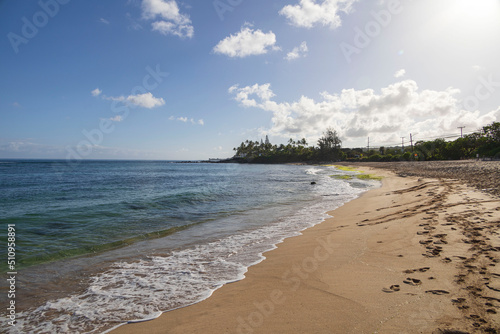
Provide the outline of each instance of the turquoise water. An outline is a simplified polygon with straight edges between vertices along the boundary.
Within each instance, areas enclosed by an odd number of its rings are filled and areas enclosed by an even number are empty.
[[[21,265],[28,265],[117,246],[123,241],[136,238],[140,240],[147,234],[154,232],[167,233],[172,228],[207,222],[236,212],[248,210],[275,201],[284,203],[298,199],[311,198],[307,195],[296,196],[300,192],[308,191],[306,175],[294,173],[297,169],[280,166],[250,166],[215,164],[181,164],[164,162],[124,161],[82,161],[77,167],[65,169],[65,162],[38,161],[3,161],[0,165],[0,201],[4,208],[0,214],[1,223],[16,224],[20,236],[17,253]],[[281,186],[284,182],[298,192],[289,192]]]
[[[325,213],[356,197],[362,192],[379,184],[373,181],[341,180],[329,177],[339,172],[334,167],[316,166],[213,164],[199,163],[175,163],[163,161],[85,161],[70,165],[63,161],[4,161],[0,162],[0,221],[5,228],[7,224],[16,224],[17,255],[20,289],[40,298],[19,311],[19,324],[11,333],[35,332],[40,333],[66,332],[81,333],[97,333],[128,320],[151,318],[165,311],[190,304],[208,297],[215,289],[228,282],[241,279],[249,266],[263,259],[262,254],[287,237],[292,236],[324,219]],[[67,283],[60,291],[47,293],[47,286],[59,284],[58,278]]]

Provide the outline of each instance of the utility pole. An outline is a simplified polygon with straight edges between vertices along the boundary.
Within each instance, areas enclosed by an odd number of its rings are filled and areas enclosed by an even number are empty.
[[[370,140],[368,136],[368,146],[367,144],[368,153],[369,155],[370,147]]]
[[[411,148],[412,153],[413,151],[413,142],[412,135],[410,132],[410,138]]]
[[[404,138],[406,137],[401,137],[402,139],[402,153],[404,153]]]
[[[458,127],[456,128],[460,128],[461,132],[461,138],[463,138],[463,128],[465,128],[465,126],[460,126],[462,127]]]

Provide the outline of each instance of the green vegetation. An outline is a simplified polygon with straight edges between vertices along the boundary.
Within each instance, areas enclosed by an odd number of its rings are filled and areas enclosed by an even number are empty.
[[[500,122],[493,122],[474,133],[465,135],[453,141],[447,141],[443,139],[437,139],[430,141],[417,141],[413,147],[401,148],[397,147],[389,148],[381,147],[376,150],[367,151],[361,148],[341,148],[342,143],[336,131],[329,128],[318,141],[316,146],[308,146],[306,139],[295,141],[291,138],[286,145],[272,145],[267,137],[265,142],[254,142],[247,140],[233,150],[237,151],[232,161],[252,163],[276,163],[299,162],[342,161],[368,161],[379,162],[425,160],[455,160],[482,157],[500,159]],[[352,171],[344,167],[336,167],[341,170]]]
[[[482,157],[500,159],[500,122],[495,122],[486,126],[474,133],[466,135],[453,141],[447,141],[444,139],[437,139],[430,141],[420,141],[416,142],[413,148],[407,146],[403,152],[401,148],[387,148],[381,147],[377,150],[371,150],[367,152],[360,149],[342,149],[347,158],[346,161],[371,161],[376,162],[380,161],[384,162],[395,161],[410,161],[417,160],[422,161],[445,160],[455,160],[476,158],[477,156]]]
[[[318,147],[309,146],[305,139],[297,141],[290,139],[287,145],[272,145],[266,135],[266,141],[256,142],[247,140],[241,143],[239,147],[233,149],[236,153],[233,159],[240,162],[263,163],[275,163],[298,162],[323,161],[339,161],[346,157],[341,150],[341,141],[336,132],[329,128],[318,141]]]

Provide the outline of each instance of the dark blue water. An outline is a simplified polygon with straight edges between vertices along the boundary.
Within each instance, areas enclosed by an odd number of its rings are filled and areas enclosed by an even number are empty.
[[[329,176],[340,173],[332,166],[251,165],[191,163],[174,163],[162,161],[83,161],[71,165],[63,161],[38,161],[2,160],[0,164],[0,221],[5,231],[7,224],[15,224],[17,240],[16,255],[20,274],[31,278],[30,287],[35,290],[38,279],[45,288],[56,268],[73,268],[77,262],[82,268],[99,266],[99,257],[81,257],[102,254],[110,264],[84,278],[89,282],[84,290],[64,291],[20,314],[18,327],[12,329],[12,333],[35,332],[43,333],[64,332],[99,332],[126,320],[154,317],[164,311],[193,303],[209,296],[212,291],[227,282],[242,278],[247,267],[263,259],[262,254],[281,241],[322,220],[325,212],[343,204],[376,184],[370,181],[339,180]],[[117,248],[120,254],[133,254],[114,263]],[[78,278],[70,276],[64,278],[69,284]],[[4,237],[1,246],[6,247]]]

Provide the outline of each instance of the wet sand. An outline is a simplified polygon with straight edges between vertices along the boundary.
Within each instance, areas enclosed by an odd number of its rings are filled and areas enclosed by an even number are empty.
[[[197,304],[166,313],[152,321],[121,326],[111,333],[441,333],[479,332],[497,333],[500,329],[500,198],[476,188],[464,185],[462,180],[428,178],[402,177],[389,170],[375,169],[363,165],[363,171],[384,176],[382,187],[365,193],[359,198],[330,213],[333,217],[293,238],[286,239],[278,248],[265,254],[266,260],[250,268],[244,280],[226,285],[215,292],[210,298]]]

